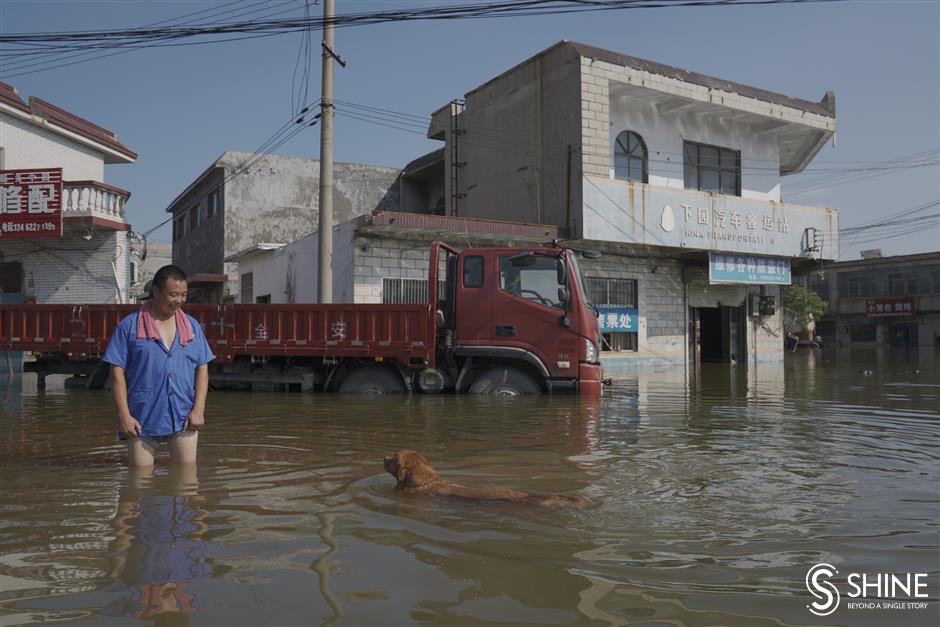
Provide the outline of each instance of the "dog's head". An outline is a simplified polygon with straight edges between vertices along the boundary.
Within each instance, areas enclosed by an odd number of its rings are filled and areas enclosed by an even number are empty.
[[[443,483],[442,479],[428,464],[426,459],[420,454],[412,450],[403,450],[384,458],[384,467],[397,481],[397,488],[415,491],[425,490],[437,484]]]

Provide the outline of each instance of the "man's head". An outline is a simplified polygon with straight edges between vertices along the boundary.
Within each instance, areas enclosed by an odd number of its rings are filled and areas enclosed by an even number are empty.
[[[154,305],[159,313],[166,316],[174,314],[177,309],[185,303],[188,289],[186,274],[181,268],[173,265],[167,265],[160,268],[153,277],[152,286]]]

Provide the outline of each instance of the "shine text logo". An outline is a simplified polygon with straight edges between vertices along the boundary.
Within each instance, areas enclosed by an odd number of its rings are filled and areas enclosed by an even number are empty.
[[[827,616],[838,608],[840,601],[840,594],[837,588],[828,579],[837,574],[838,570],[830,564],[822,563],[813,566],[806,574],[805,583],[807,588],[816,600],[807,606],[810,612],[818,616]]]
[[[901,611],[906,610],[925,610],[928,606],[928,573],[862,573],[852,572],[838,581],[846,586],[845,596],[848,599],[844,609],[851,610]],[[839,572],[832,564],[821,563],[812,566],[805,575],[805,586],[815,600],[806,606],[812,614],[823,617],[832,614],[840,605],[841,595],[834,579]]]

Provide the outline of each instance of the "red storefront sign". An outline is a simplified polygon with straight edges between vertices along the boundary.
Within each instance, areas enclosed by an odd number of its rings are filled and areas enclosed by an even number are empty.
[[[906,317],[914,315],[914,304],[913,299],[906,298],[900,299],[872,299],[867,301],[866,306],[866,315],[868,318],[889,317]]]
[[[16,238],[49,238],[62,236],[62,168],[41,169],[0,170],[0,240]]]

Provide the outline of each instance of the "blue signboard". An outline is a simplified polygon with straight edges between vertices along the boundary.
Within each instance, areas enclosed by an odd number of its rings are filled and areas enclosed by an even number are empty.
[[[619,332],[637,332],[638,328],[638,310],[634,308],[598,306],[598,322],[602,333]]]
[[[789,259],[785,259],[747,255],[709,253],[709,280],[710,284],[723,283],[748,284],[768,284],[791,285],[791,272]]]

